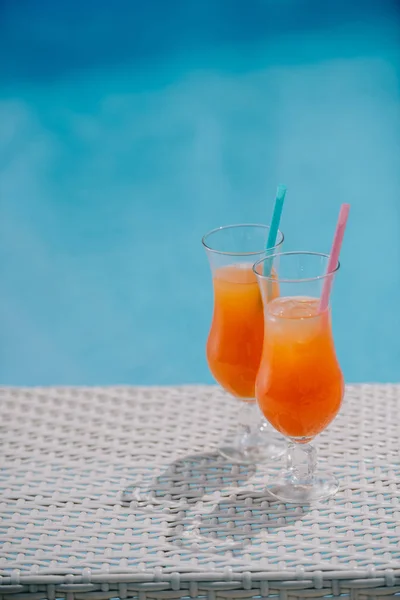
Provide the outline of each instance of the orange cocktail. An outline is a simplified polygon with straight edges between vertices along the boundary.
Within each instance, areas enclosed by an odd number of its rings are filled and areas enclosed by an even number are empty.
[[[207,358],[210,370],[217,381],[228,391],[233,395],[242,399],[255,399],[255,382],[260,362],[264,336],[264,320],[262,299],[256,277],[251,266],[244,262],[216,269],[213,275],[214,297],[214,310],[212,323],[207,343]]]
[[[282,440],[271,434],[265,420],[261,415],[255,400],[255,382],[262,351],[264,331],[263,303],[255,274],[252,269],[255,262],[264,256],[270,228],[260,224],[242,224],[218,228],[205,235],[202,241],[208,257],[212,273],[214,296],[213,316],[206,347],[206,355],[210,370],[217,382],[230,394],[244,401],[238,413],[238,429],[235,436],[230,435],[222,443],[219,449],[223,456],[235,462],[252,463],[279,455],[283,450]],[[276,242],[276,248],[283,243],[283,235],[278,231]]]
[[[261,291],[264,308],[265,330],[263,349],[256,384],[256,397],[261,411],[274,428],[288,438],[287,467],[276,480],[268,484],[268,491],[277,498],[286,502],[306,503],[331,496],[337,491],[339,483],[334,475],[317,469],[316,450],[310,442],[328,426],[339,412],[344,392],[344,380],[336,355],[332,332],[330,310],[328,303],[324,306],[321,300],[326,284],[330,286],[340,264],[330,265],[330,257],[324,254],[308,252],[289,252],[272,255],[268,260],[276,272],[270,274],[265,259],[255,264],[254,269]],[[268,289],[277,282],[279,286],[279,296],[271,299]]]
[[[303,297],[282,297],[267,304],[266,311],[266,325],[267,329],[257,384],[256,394],[261,410],[271,424],[284,435],[290,438],[300,440],[310,440],[323,431],[336,416],[340,408],[344,391],[344,382],[342,373],[337,360],[333,340],[329,310],[319,313],[319,299]]]

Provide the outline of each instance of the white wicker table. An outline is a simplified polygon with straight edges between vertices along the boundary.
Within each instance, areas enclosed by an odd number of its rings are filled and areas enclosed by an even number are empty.
[[[227,464],[214,451],[227,429],[234,427],[238,405],[217,388],[194,386],[170,388],[128,388],[0,389],[0,598],[10,600],[55,598],[82,599],[136,598],[142,600],[190,597],[214,600],[276,596],[283,600],[337,596],[357,599],[400,596],[400,386],[389,385],[348,386],[343,411],[331,427],[318,440],[319,457],[339,476],[342,488],[334,499],[309,507],[279,504],[262,493],[265,480],[275,474],[280,463],[252,467]]]

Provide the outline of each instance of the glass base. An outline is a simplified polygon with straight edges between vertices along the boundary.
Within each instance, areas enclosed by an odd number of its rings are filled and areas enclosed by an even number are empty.
[[[256,402],[252,397],[248,399],[241,399],[238,415],[237,416],[239,427],[238,431],[233,439],[231,438],[223,443],[219,449],[219,453],[225,458],[233,463],[250,464],[258,463],[277,458],[283,455],[288,447],[285,438],[273,430],[261,413]]]
[[[255,430],[239,435],[233,440],[228,440],[221,445],[218,450],[221,455],[228,460],[234,463],[251,464],[263,462],[277,458],[283,455],[286,450],[286,445],[285,440],[273,432],[262,422]]]
[[[281,474],[278,480],[270,484],[266,489],[273,497],[284,502],[300,504],[308,504],[317,501],[327,499],[335,495],[339,488],[339,482],[332,473],[316,470],[311,481],[302,481],[293,477],[292,473],[285,472]]]

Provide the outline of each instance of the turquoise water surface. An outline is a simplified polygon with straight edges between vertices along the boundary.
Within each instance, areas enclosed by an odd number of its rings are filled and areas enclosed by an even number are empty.
[[[291,0],[218,0],[124,1],[88,3],[71,0],[2,0],[0,7],[0,384],[168,384],[212,381],[203,353],[212,307],[212,293],[208,266],[200,241],[206,230],[228,223],[268,221],[277,182],[289,187],[282,225],[287,240],[286,249],[329,250],[340,202],[350,202],[352,207],[342,255],[342,269],[334,290],[334,327],[339,357],[348,381],[398,381],[400,361],[399,316],[400,294],[400,57],[399,16],[394,2],[326,2]]]

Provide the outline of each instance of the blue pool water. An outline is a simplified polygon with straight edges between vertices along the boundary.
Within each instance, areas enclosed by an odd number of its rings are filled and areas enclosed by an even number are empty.
[[[340,202],[351,202],[352,210],[342,255],[342,269],[334,291],[334,326],[339,356],[348,381],[399,381],[400,360],[399,312],[400,300],[400,24],[395,2],[366,0],[362,2],[302,0],[154,0],[150,1],[0,0],[0,382],[6,384],[164,384],[212,381],[205,362],[204,347],[212,306],[210,275],[200,241],[206,230],[227,223],[268,221],[277,182],[287,183],[289,190],[282,224],[289,248],[328,251]]]

